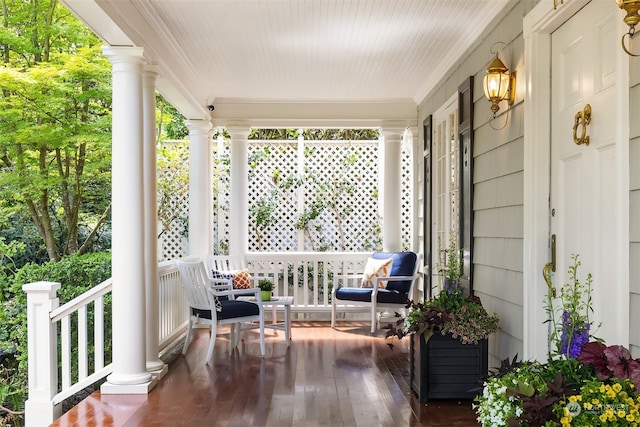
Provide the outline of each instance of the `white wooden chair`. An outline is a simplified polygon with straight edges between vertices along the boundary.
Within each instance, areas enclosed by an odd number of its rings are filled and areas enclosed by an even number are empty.
[[[187,334],[183,348],[183,355],[187,351],[192,335],[192,329],[199,323],[211,324],[211,337],[205,361],[209,363],[213,353],[217,331],[217,325],[231,324],[231,338],[232,348],[237,347],[241,330],[240,326],[242,323],[258,321],[259,325],[260,346],[261,356],[265,355],[264,316],[263,309],[258,288],[251,289],[233,290],[228,283],[212,283],[206,272],[204,262],[199,261],[176,261],[188,300],[190,313]],[[233,298],[237,294],[245,295],[251,291],[257,302],[238,301]]]

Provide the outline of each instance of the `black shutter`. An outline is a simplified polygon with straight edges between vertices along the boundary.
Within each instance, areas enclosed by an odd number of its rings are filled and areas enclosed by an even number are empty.
[[[460,172],[459,194],[460,198],[459,248],[463,251],[463,267],[461,283],[473,295],[473,261],[472,257],[473,251],[473,211],[472,207],[473,193],[472,177],[473,169],[473,157],[472,153],[473,139],[473,76],[459,86],[458,105],[459,125],[458,125]]]
[[[432,147],[433,143],[432,120],[432,116],[430,115],[423,121],[423,136],[424,140],[423,151],[424,182],[423,195],[423,227],[424,237],[423,241],[424,267],[424,288],[427,293],[426,299],[430,299],[432,295],[432,267],[433,263],[432,256],[432,164]]]

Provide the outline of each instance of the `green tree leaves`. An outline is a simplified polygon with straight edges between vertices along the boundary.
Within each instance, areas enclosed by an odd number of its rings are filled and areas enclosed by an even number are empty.
[[[13,212],[14,218],[22,218],[21,212],[27,213],[45,245],[49,259],[58,260],[66,254],[86,252],[92,248],[102,226],[107,222],[110,205],[110,178],[111,80],[110,67],[99,48],[99,40],[56,1],[3,3],[4,26],[0,32],[0,38],[5,66],[0,71],[0,193],[2,207]]]

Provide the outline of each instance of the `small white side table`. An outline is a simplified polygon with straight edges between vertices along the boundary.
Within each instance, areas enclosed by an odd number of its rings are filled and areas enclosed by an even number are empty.
[[[293,302],[293,296],[281,296],[277,297],[271,297],[271,300],[267,301],[262,301],[263,308],[272,308],[272,313],[273,323],[265,323],[265,328],[269,328],[282,331],[285,333],[285,339],[288,347],[290,345],[291,335],[291,306]],[[280,307],[284,307],[284,322],[277,322],[276,310]],[[236,300],[241,300],[254,302],[256,301],[255,297],[237,297]]]

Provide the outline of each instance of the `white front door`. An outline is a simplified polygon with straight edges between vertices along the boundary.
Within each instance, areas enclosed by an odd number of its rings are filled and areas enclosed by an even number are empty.
[[[620,46],[617,28],[618,9],[613,1],[594,0],[588,4],[551,34],[551,124],[550,233],[556,237],[556,270],[553,281],[555,288],[559,291],[563,284],[569,281],[567,271],[573,254],[578,254],[582,264],[578,271],[580,280],[585,284],[587,273],[593,274],[593,319],[602,325],[596,334],[610,344],[628,345],[628,283],[623,283],[622,269],[629,269],[624,247],[628,243],[620,223],[627,205],[628,193],[624,191],[624,179],[618,172],[622,160],[616,137],[617,111],[617,56]],[[588,103],[591,108],[591,123],[585,126],[590,144],[576,145],[574,136],[581,138],[585,125],[575,117]]]

